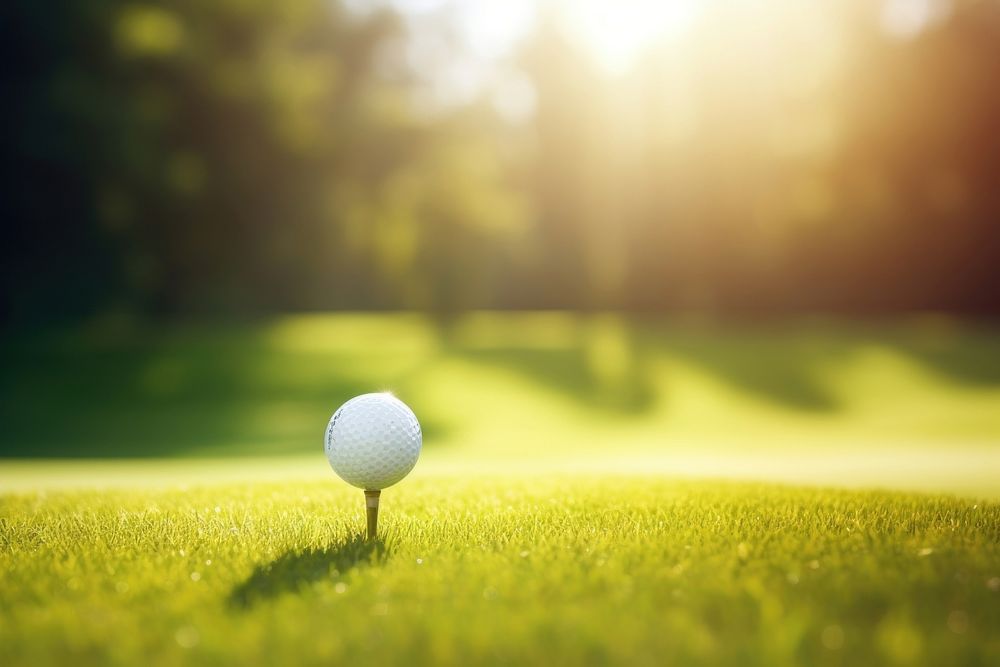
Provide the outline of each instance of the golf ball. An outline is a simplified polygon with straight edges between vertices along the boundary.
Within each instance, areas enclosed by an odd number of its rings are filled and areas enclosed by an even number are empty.
[[[325,436],[325,452],[331,467],[343,479],[350,484],[363,489],[380,490],[397,483],[407,475],[416,463],[422,446],[422,432],[418,421],[410,408],[390,393],[369,393],[352,398],[336,410],[328,424]]]

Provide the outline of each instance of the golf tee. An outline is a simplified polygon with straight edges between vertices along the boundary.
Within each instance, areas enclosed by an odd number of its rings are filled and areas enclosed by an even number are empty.
[[[367,521],[367,539],[372,540],[376,539],[377,533],[377,525],[379,501],[381,491],[365,489]]]

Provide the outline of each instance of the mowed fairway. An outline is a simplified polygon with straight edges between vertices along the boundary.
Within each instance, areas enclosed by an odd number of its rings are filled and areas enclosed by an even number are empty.
[[[492,474],[473,478],[441,473],[419,474],[383,494],[384,543],[371,548],[356,538],[362,519],[362,493],[337,482],[251,483],[140,491],[63,491],[4,495],[0,501],[0,665],[69,664],[570,664],[869,664],[986,665],[1000,662],[1000,504],[941,496],[810,489],[759,484],[676,481],[651,476]]]
[[[446,326],[416,314],[324,314],[287,316],[251,324],[102,328],[0,340],[0,453],[22,457],[216,457],[281,456],[319,453],[324,425],[338,404],[359,393],[390,388],[414,409],[424,427],[427,449],[465,461],[553,458],[559,461],[616,450],[657,456],[666,452],[775,450],[798,451],[944,451],[959,459],[959,448],[994,448],[1000,441],[1000,332],[995,328],[929,319],[880,326],[806,321],[735,327],[720,323],[564,313],[471,313]]]
[[[0,478],[0,665],[334,664],[469,664],[1000,665],[1000,333],[934,318],[884,326],[811,322],[745,326],[564,313],[473,313],[447,325],[408,314],[300,315],[247,324],[85,330],[4,340],[0,386]],[[424,453],[410,477],[382,494],[383,545],[360,543],[364,497],[332,474],[321,454],[323,427],[336,406],[354,394],[390,388],[414,408],[424,427]]]

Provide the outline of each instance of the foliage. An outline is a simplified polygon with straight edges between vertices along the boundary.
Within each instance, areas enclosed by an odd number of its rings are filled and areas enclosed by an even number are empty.
[[[477,227],[505,226],[518,205],[498,189],[499,170],[491,142],[465,127],[460,117],[428,125],[409,112],[405,70],[383,77],[375,70],[403,37],[399,21],[388,11],[357,17],[333,2],[173,2],[155,6],[114,0],[97,4],[85,0],[60,4],[57,12],[30,2],[11,9],[23,35],[46,35],[43,43],[15,41],[12,47],[26,61],[9,78],[13,132],[6,153],[17,158],[1,184],[10,195],[13,242],[4,246],[3,315],[17,322],[58,321],[100,311],[153,315],[242,313],[284,308],[405,304],[449,311],[462,305],[477,281],[454,281],[455,271],[486,266],[486,242]]]
[[[18,327],[119,312],[143,316],[226,315],[295,310],[410,308],[433,312],[444,319],[469,308],[609,308],[754,314],[821,310],[864,314],[932,309],[979,315],[997,314],[998,218],[999,97],[993,79],[1000,20],[993,2],[919,3],[948,8],[922,31],[903,39],[880,28],[882,2],[825,2],[808,13],[792,0],[776,1],[765,11],[752,4],[724,3],[706,15],[686,41],[651,45],[631,70],[616,77],[602,74],[557,23],[543,21],[515,54],[485,78],[519,81],[535,101],[533,113],[517,122],[504,117],[504,88],[482,90],[461,102],[426,103],[428,93],[448,83],[447,72],[419,70],[411,56],[428,38],[443,42],[443,61],[465,62],[467,54],[448,40],[447,7],[418,26],[388,10],[362,12],[328,0],[145,3],[126,0],[71,0],[53,6],[21,0],[5,4],[0,137],[6,242],[0,246],[0,322]]]

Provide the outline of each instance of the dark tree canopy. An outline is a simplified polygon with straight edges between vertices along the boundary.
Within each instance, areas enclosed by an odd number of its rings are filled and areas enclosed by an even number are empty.
[[[414,72],[400,56],[413,33],[403,18],[385,10],[359,15],[324,0],[139,4],[117,0],[70,0],[54,4],[14,0],[1,10],[6,33],[1,54],[4,243],[0,244],[0,318],[10,326],[70,320],[117,312],[146,317],[243,315],[285,310],[415,308],[445,314],[468,308],[612,308],[667,311],[701,309],[736,315],[819,311],[865,315],[930,309],[986,317],[1000,312],[1000,24],[997,3],[954,2],[948,16],[905,40],[880,30],[875,2],[824,3],[837,20],[813,40],[789,3],[786,35],[754,42],[724,27],[754,16],[706,19],[679,61],[669,46],[650,48],[629,73],[609,78],[546,20],[524,43],[514,65],[534,88],[534,112],[528,121],[510,122],[484,99],[428,112],[413,101],[434,72]]]

